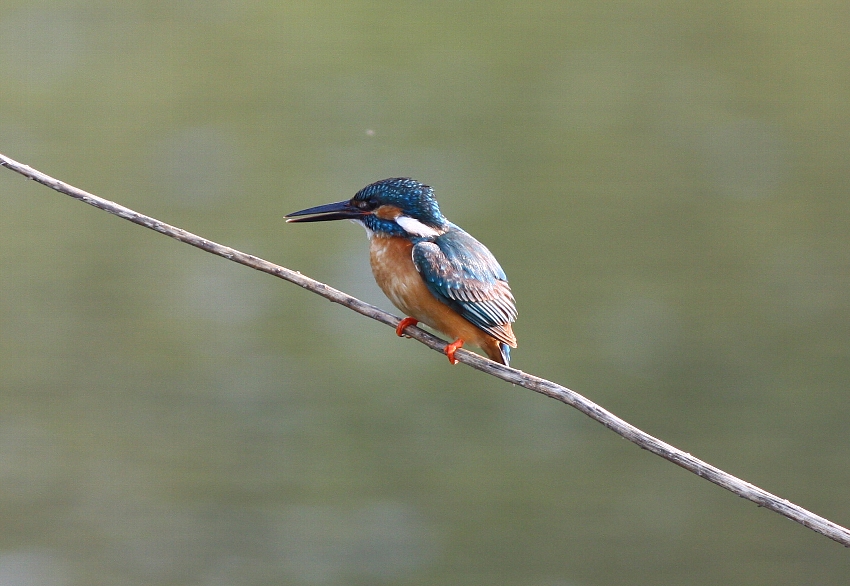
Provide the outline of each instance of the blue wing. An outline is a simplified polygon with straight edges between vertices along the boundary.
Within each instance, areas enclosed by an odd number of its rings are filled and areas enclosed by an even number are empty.
[[[429,290],[441,301],[451,307],[467,320],[500,341],[512,347],[516,347],[516,339],[509,324],[516,320],[517,312],[515,301],[502,268],[487,248],[467,233],[452,224],[448,231],[430,241],[423,241],[415,244],[412,253],[414,265],[424,279]]]

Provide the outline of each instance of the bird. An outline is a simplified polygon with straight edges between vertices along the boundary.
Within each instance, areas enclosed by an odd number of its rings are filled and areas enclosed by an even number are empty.
[[[380,180],[361,189],[351,199],[304,209],[286,215],[286,222],[312,222],[348,219],[364,227],[369,238],[370,264],[377,284],[394,305],[408,316],[401,320],[395,332],[401,337],[407,327],[423,323],[453,339],[443,350],[451,364],[456,364],[455,351],[467,343],[481,348],[491,360],[509,366],[511,349],[518,346],[512,327],[517,317],[516,303],[504,271],[491,252],[480,242],[442,215],[432,187],[405,176]]]

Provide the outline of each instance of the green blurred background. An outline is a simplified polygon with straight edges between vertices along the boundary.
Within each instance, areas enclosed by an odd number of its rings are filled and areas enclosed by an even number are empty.
[[[363,230],[345,223],[285,226],[284,213],[349,197],[367,183],[389,176],[411,176],[434,186],[445,214],[484,242],[503,264],[519,302],[515,367],[564,383],[661,439],[846,526],[850,523],[850,197],[850,7],[842,2],[253,2],[5,1],[0,6],[0,152],[87,190],[212,239],[285,265],[391,310],[370,276]],[[464,584],[554,586],[696,584],[848,584],[850,557],[841,546],[680,470],[558,403],[470,370],[301,289],[170,240],[0,169],[0,585],[285,585]]]

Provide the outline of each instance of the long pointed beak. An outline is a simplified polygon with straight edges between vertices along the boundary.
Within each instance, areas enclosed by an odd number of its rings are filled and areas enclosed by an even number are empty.
[[[360,209],[351,205],[349,201],[342,201],[314,207],[291,213],[286,215],[287,222],[310,222],[325,221],[345,219],[356,219],[368,214]]]

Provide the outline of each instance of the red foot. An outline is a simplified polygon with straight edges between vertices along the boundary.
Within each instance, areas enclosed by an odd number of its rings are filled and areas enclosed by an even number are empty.
[[[409,326],[416,326],[419,322],[415,319],[411,317],[406,317],[401,320],[396,329],[396,334],[400,337],[404,336],[403,331]]]
[[[457,364],[458,362],[455,358],[455,351],[463,346],[464,340],[459,338],[454,342],[446,346],[444,350],[451,364]]]

